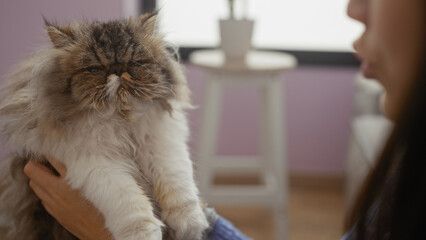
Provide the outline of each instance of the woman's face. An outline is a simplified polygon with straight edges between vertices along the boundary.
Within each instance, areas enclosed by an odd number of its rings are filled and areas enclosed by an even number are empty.
[[[365,25],[365,31],[359,39],[354,43],[354,47],[363,62],[362,67],[363,74],[368,78],[372,78],[376,79],[384,86],[386,93],[383,104],[384,110],[390,118],[394,118],[401,108],[403,100],[414,80],[421,63],[424,52],[425,38],[425,25],[424,21],[425,7],[425,0],[350,0],[348,7],[348,15],[358,21]]]

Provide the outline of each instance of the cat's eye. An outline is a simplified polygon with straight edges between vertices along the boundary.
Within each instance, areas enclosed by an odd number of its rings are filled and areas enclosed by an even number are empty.
[[[92,67],[88,67],[86,70],[91,73],[95,73],[100,71],[100,68],[98,67],[90,66]]]
[[[131,61],[130,63],[129,61],[129,66],[132,67],[137,67],[142,65],[142,63],[140,62],[135,61]]]

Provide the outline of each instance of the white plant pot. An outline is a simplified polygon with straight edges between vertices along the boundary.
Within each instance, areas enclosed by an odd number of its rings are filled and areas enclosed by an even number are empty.
[[[220,30],[221,44],[221,48],[224,52],[227,60],[230,61],[242,61],[245,57],[248,52],[251,48],[251,44],[254,25],[254,20],[240,20],[228,19],[226,20],[220,20]]]

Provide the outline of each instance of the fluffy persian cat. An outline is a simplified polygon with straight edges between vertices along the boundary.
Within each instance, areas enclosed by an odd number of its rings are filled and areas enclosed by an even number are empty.
[[[192,165],[187,146],[188,129],[185,111],[190,105],[187,84],[179,65],[167,50],[162,38],[155,33],[156,14],[148,14],[138,18],[106,22],[77,22],[67,25],[57,25],[46,23],[46,30],[52,44],[21,64],[7,79],[1,95],[0,114],[3,135],[12,151],[2,183],[5,189],[0,199],[0,203],[13,223],[6,239],[44,240],[55,239],[59,240],[76,239],[47,214],[40,202],[28,187],[28,179],[23,173],[23,168],[30,157],[45,161],[45,156],[50,156],[65,164],[67,168],[66,179],[72,188],[80,190],[84,197],[96,206],[104,216],[107,228],[116,240],[159,240],[168,235],[177,240],[199,240],[208,224],[204,214],[199,204],[198,191],[194,182]],[[167,234],[163,232],[163,225],[167,225]]]

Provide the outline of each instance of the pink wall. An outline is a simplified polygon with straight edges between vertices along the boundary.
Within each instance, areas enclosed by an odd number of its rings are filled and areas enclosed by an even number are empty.
[[[103,20],[118,18],[122,15],[122,10],[121,1],[113,0],[52,0],[32,0],[28,1],[0,1],[0,29],[1,33],[0,44],[0,76],[3,76],[12,65],[29,54],[33,50],[46,40],[42,16],[43,15],[48,19],[64,22],[79,18],[83,18]]]
[[[288,156],[291,170],[301,172],[312,172],[343,173],[343,160],[345,155],[348,136],[353,91],[352,80],[357,70],[352,68],[304,67],[288,73],[285,83],[285,96],[287,111],[289,150]],[[122,12],[121,1],[113,0],[75,0],[71,1],[59,0],[34,0],[30,1],[0,1],[0,31],[2,35],[0,39],[0,76],[6,74],[13,64],[24,58],[35,48],[46,41],[41,13],[49,19],[55,19],[60,22],[67,21],[77,18],[86,17],[90,19],[106,20],[120,17]],[[226,92],[224,102],[224,116],[222,120],[219,153],[224,154],[245,154],[252,155],[258,152],[257,142],[258,136],[256,129],[258,122],[257,115],[259,108],[256,91],[252,89],[245,89],[231,88]],[[195,105],[200,105],[203,91],[203,78],[204,74],[201,70],[189,65],[187,70],[190,86],[193,91],[193,97]],[[194,153],[197,145],[200,109],[190,112],[190,120],[192,132],[191,146]],[[0,161],[2,151],[0,146]]]

